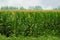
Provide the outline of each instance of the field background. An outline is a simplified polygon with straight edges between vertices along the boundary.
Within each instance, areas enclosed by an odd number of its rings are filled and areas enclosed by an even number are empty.
[[[0,36],[1,40],[59,40],[60,38],[60,10],[1,10],[0,13]]]

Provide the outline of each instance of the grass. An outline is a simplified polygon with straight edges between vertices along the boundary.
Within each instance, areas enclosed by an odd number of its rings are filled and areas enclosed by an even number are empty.
[[[14,36],[6,38],[8,37],[4,36],[1,36],[0,34],[0,40],[60,40],[60,38],[56,36],[49,36],[51,35],[46,36],[34,37],[26,37],[22,36],[16,37]]]

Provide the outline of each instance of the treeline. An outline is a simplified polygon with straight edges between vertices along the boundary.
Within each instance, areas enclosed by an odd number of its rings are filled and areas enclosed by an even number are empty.
[[[9,6],[11,7],[6,6],[5,7],[1,7],[0,10],[45,10],[40,6],[31,6],[28,8],[24,8],[23,6],[19,7],[15,7]],[[59,7],[51,9],[49,10],[60,10],[60,5]]]
[[[16,7],[12,7],[4,6],[6,7],[1,7],[1,10],[40,10],[44,9],[40,6],[36,6],[32,7],[34,6],[27,8],[27,9],[23,7],[18,7],[20,8]]]

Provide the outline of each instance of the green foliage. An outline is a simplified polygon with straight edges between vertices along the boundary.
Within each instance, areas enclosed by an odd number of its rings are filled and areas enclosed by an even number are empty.
[[[41,35],[56,35],[54,36],[58,35],[59,37],[60,33],[60,12],[58,11],[54,12],[56,11],[51,11],[41,12],[43,11],[35,12],[22,12],[24,11],[18,12],[20,11],[16,12],[18,11],[14,12],[14,15],[12,12],[8,11],[6,12],[0,12],[0,33],[3,35],[10,36],[14,34],[15,34],[15,36],[23,35],[24,36],[33,36],[37,37]]]
[[[60,40],[60,38],[55,36],[51,36],[47,35],[49,36],[45,36],[35,37],[26,37],[22,36],[16,37],[15,36],[9,37],[7,38],[6,36],[0,35],[0,40]]]

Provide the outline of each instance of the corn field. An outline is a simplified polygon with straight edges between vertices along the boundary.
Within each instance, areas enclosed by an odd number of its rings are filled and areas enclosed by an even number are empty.
[[[60,12],[58,11],[0,11],[0,34],[2,35],[6,35],[8,37],[14,34],[16,36],[22,35],[23,36],[33,36],[37,37],[41,35],[49,35],[60,36]]]

